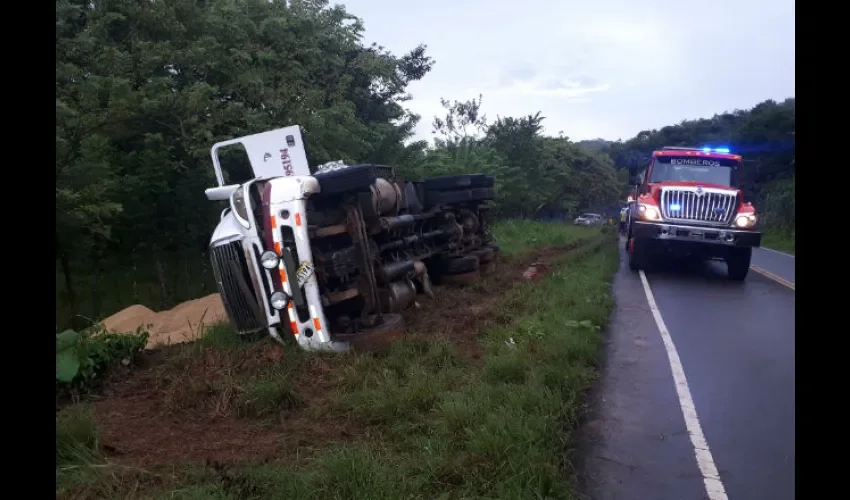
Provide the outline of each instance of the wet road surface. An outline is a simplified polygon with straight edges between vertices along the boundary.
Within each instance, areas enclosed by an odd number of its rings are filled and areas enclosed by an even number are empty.
[[[765,271],[770,275],[777,277],[792,284],[795,283],[795,257],[787,254],[764,248],[754,249],[751,264],[757,271]]]
[[[629,270],[621,244],[621,266],[614,283],[615,309],[609,329],[604,374],[595,393],[592,410],[581,437],[583,492],[592,500],[685,500],[709,498],[713,500],[786,500],[794,498],[795,420],[795,291],[752,270],[744,283],[728,282],[722,261],[687,268],[669,264],[644,274],[681,364],[698,421],[726,493],[708,493],[683,413],[681,393],[677,393],[668,352],[650,308],[640,275]],[[756,249],[752,264],[794,285],[794,258],[776,253]]]

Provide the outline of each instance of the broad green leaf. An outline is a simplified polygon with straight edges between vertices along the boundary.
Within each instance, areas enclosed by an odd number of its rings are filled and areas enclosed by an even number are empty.
[[[71,349],[66,349],[56,354],[56,379],[61,382],[70,383],[79,372],[80,364],[78,357],[75,351]]]
[[[79,337],[79,334],[73,330],[68,329],[56,335],[56,347],[57,353],[66,349],[74,345],[77,341]]]

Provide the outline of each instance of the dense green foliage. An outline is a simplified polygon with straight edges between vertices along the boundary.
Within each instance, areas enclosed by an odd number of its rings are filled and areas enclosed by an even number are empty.
[[[206,200],[202,191],[215,183],[207,152],[215,141],[293,124],[301,124],[312,166],[337,159],[395,165],[408,177],[472,171],[499,175],[499,213],[527,217],[546,207],[566,210],[613,202],[622,194],[609,158],[586,153],[567,140],[541,136],[541,115],[502,119],[489,125],[478,112],[481,99],[446,105],[448,117],[434,123],[439,136],[434,147],[410,139],[418,117],[404,110],[408,84],[425,76],[434,63],[420,46],[399,57],[378,46],[362,45],[363,22],[325,0],[286,1],[110,0],[103,2],[60,0],[56,2],[56,190],[57,328],[86,326],[80,315],[95,319],[137,302],[159,309],[213,291],[204,251],[222,206]]]
[[[118,334],[105,332],[101,327],[93,327],[80,332],[67,330],[56,335],[56,378],[57,388],[62,389],[89,390],[96,384],[100,376],[111,366],[119,364],[129,365],[145,346],[149,335],[140,329],[134,334]]]

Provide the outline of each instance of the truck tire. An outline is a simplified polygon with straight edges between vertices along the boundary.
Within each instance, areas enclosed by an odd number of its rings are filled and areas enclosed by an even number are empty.
[[[448,205],[467,202],[490,200],[494,199],[495,195],[493,188],[476,188],[472,189],[445,191],[426,191],[426,198],[427,207],[431,208],[438,205]]]
[[[443,176],[422,180],[425,190],[442,190],[464,188],[470,188],[493,187],[495,178],[484,174],[467,174],[465,175],[455,175]]]
[[[469,285],[479,280],[481,276],[480,271],[476,270],[477,271],[447,275],[442,276],[442,284],[446,285],[463,286]]]
[[[340,194],[350,192],[360,192],[367,191],[377,178],[377,173],[375,167],[369,164],[350,166],[337,170],[317,174],[313,176],[318,180],[321,190],[320,195],[329,195]]]
[[[492,261],[496,258],[496,252],[493,248],[485,247],[474,251],[470,254],[477,256],[481,265]]]
[[[373,352],[385,348],[394,341],[397,340],[404,334],[405,326],[404,317],[400,314],[394,314],[386,313],[381,316],[382,323],[372,328],[366,329],[359,333],[353,334],[339,334],[335,337],[341,341],[347,341],[358,352]]]
[[[444,274],[451,275],[474,272],[478,271],[480,266],[478,257],[474,255],[470,255],[466,256],[460,257],[445,261],[444,270]]]
[[[648,259],[648,241],[635,239],[636,238],[630,238],[627,242],[627,249],[629,257],[629,266],[632,271],[638,271],[646,268]]]
[[[497,261],[493,260],[488,262],[480,264],[479,272],[483,275],[488,275],[494,273],[497,269]]]
[[[734,248],[726,258],[728,279],[732,281],[743,281],[745,280],[749,270],[751,262],[752,250],[751,248]]]

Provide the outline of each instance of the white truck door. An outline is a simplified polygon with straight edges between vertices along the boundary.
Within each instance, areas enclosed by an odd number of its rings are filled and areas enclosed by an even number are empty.
[[[218,149],[240,143],[245,149],[255,178],[267,178],[287,176],[311,176],[299,125],[295,125],[287,127],[241,137],[217,143],[211,148],[211,154],[216,176],[219,186],[224,186],[223,174],[218,155]]]

